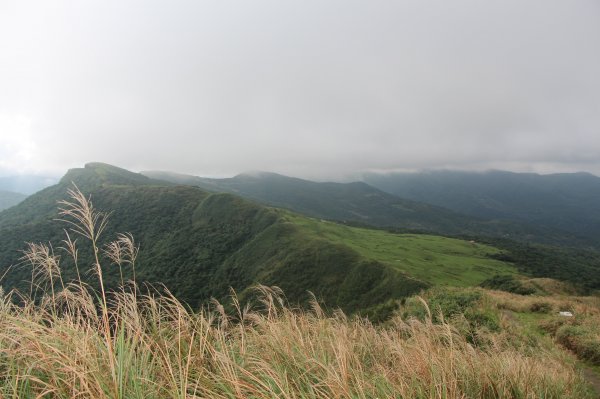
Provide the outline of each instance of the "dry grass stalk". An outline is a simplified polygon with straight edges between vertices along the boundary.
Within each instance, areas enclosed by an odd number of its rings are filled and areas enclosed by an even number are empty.
[[[0,377],[5,382],[2,393],[7,396],[26,388],[33,397],[48,391],[51,397],[109,398],[115,397],[230,398],[296,398],[300,397],[331,398],[417,397],[438,398],[486,397],[495,398],[576,398],[585,397],[578,374],[552,352],[526,355],[499,339],[494,348],[486,350],[472,346],[449,324],[433,324],[428,321],[394,319],[387,328],[374,326],[365,320],[323,316],[315,313],[283,308],[250,311],[252,323],[231,322],[227,325],[222,322],[223,315],[206,309],[194,314],[171,296],[140,296],[136,289],[124,290],[111,296],[109,310],[115,331],[108,337],[104,336],[102,317],[97,317],[93,297],[70,287],[57,297],[57,303],[66,305],[63,312],[54,313],[32,302],[18,308],[4,296],[0,310],[0,351],[3,361]],[[277,304],[276,298],[265,298],[266,303]],[[105,343],[106,337],[111,340],[113,353]]]

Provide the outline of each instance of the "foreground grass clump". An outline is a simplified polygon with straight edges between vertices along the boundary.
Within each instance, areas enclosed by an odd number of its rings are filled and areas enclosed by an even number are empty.
[[[33,266],[31,295],[5,294],[0,295],[0,397],[23,398],[434,398],[587,398],[586,387],[572,367],[554,352],[541,350],[525,353],[503,336],[490,332],[485,345],[474,344],[460,331],[441,317],[432,317],[426,304],[422,303],[425,315],[422,319],[393,317],[385,326],[376,326],[361,318],[348,318],[341,311],[327,316],[315,301],[310,311],[287,307],[279,290],[259,286],[257,306],[241,306],[233,295],[233,314],[228,315],[218,302],[195,313],[167,292],[161,294],[141,289],[133,282],[124,282],[118,291],[104,291],[103,274],[106,267],[134,267],[137,249],[130,235],[122,235],[105,247],[99,248],[97,243],[106,223],[105,215],[98,213],[81,193],[73,192],[73,203],[63,203],[62,216],[73,225],[73,232],[90,245],[95,261],[92,267],[98,281],[96,291],[83,281],[87,273],[82,272],[74,282],[63,282],[59,259],[50,246],[31,243],[23,258]],[[63,246],[77,266],[77,243],[68,236]],[[463,298],[466,306],[480,299],[470,296]]]
[[[449,324],[425,321],[393,319],[386,327],[376,327],[362,319],[348,319],[342,313],[327,318],[318,307],[309,312],[280,307],[278,298],[271,290],[263,289],[263,307],[258,311],[241,310],[233,319],[219,312],[219,306],[213,311],[191,312],[173,297],[140,295],[132,288],[111,296],[109,310],[111,328],[107,331],[89,293],[67,288],[56,296],[56,307],[49,301],[39,305],[30,302],[22,306],[13,305],[7,296],[1,303],[0,324],[0,391],[4,397],[101,398],[325,398],[576,398],[585,397],[585,389],[575,372],[548,352],[527,356],[499,340],[485,350],[472,345]]]

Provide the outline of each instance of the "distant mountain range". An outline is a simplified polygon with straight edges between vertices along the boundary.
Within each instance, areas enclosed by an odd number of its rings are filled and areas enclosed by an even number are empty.
[[[402,199],[384,192],[361,182],[349,183],[321,183],[264,172],[252,174],[241,174],[232,178],[214,179],[164,172],[142,172],[145,176],[174,183],[196,186],[214,192],[228,192],[269,205],[293,210],[309,216],[345,222],[353,222],[382,227],[400,227],[407,230],[434,231],[443,231],[455,233],[463,232],[474,219],[439,207]]]
[[[17,176],[8,176],[0,177],[0,190],[13,192],[30,195],[44,188],[54,184],[59,180],[57,178],[33,175],[19,175]]]
[[[0,211],[13,206],[24,200],[28,195],[40,190],[57,182],[57,179],[31,175],[20,175],[18,176],[8,176],[0,177]]]
[[[391,194],[436,206],[442,207],[474,217],[506,221],[519,222],[569,233],[595,241],[600,241],[600,178],[587,173],[553,174],[543,175],[528,173],[515,173],[498,171],[480,172],[433,171],[416,173],[370,174],[364,175],[364,181],[372,186]]]
[[[141,173],[146,176],[175,183],[196,186],[214,192],[228,192],[269,205],[293,210],[310,216],[332,220],[410,231],[428,232],[451,235],[500,237],[523,241],[588,247],[593,246],[600,242],[596,237],[586,236],[585,232],[573,230],[567,231],[555,225],[538,224],[525,219],[513,218],[500,218],[495,215],[472,214],[438,204],[430,204],[420,200],[406,199],[363,182],[345,183],[320,183],[266,172],[238,175],[232,178],[214,179],[174,173],[153,171]]]
[[[23,194],[19,193],[12,192],[10,191],[0,190],[0,211],[15,205],[24,200],[27,196]]]

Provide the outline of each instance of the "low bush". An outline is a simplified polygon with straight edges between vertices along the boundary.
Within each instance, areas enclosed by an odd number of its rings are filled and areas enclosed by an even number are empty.
[[[556,332],[556,337],[557,341],[569,349],[576,353],[579,358],[586,360],[595,365],[600,365],[600,342],[597,336],[597,331],[591,331],[586,326],[566,324],[558,328]]]
[[[535,288],[525,285],[515,277],[511,275],[496,275],[491,278],[484,281],[480,284],[481,287],[491,289],[504,291],[521,295],[530,295],[536,292]]]
[[[531,312],[538,313],[550,313],[553,309],[553,305],[548,302],[538,301],[540,302],[535,302],[531,304],[529,309]]]

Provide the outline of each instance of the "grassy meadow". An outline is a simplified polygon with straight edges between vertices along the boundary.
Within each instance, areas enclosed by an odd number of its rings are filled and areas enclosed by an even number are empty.
[[[379,230],[347,226],[322,220],[309,218],[287,213],[285,217],[292,223],[301,227],[309,236],[326,239],[348,246],[366,258],[375,260],[391,266],[418,279],[435,285],[468,286],[475,286],[487,279],[499,274],[517,274],[514,265],[488,257],[499,253],[499,249],[483,244],[439,236],[419,234],[396,234]]]

